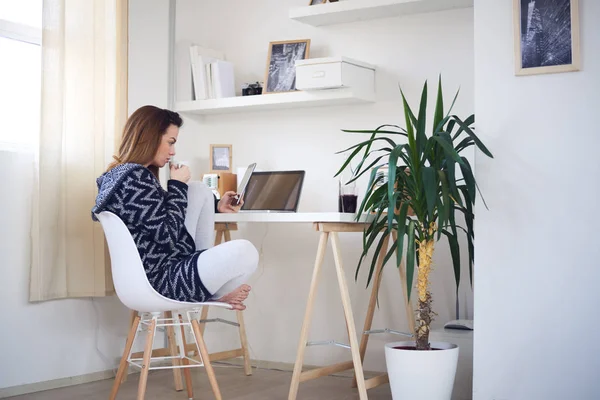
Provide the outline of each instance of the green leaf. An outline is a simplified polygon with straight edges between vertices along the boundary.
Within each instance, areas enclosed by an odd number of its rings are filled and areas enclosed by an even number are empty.
[[[454,106],[459,94],[460,90],[459,88],[456,93],[449,109],[448,110],[448,114],[447,112],[446,116],[449,116]]]
[[[456,236],[445,230],[441,231],[447,236],[451,252],[452,261],[453,261],[454,272],[456,287],[456,293],[458,294],[459,287],[460,283],[460,274],[461,270],[460,263],[460,257],[459,244]]]
[[[434,112],[434,116],[433,125],[434,129],[433,134],[439,129],[438,127],[443,119],[443,99],[442,86],[441,75],[439,75],[438,88],[436,107]]]
[[[403,247],[404,237],[406,233],[406,223],[408,211],[409,204],[405,201],[400,208],[399,213],[396,217],[397,227],[397,244],[396,242],[397,247],[396,251],[397,259],[396,265],[399,266],[401,262],[403,253]]]
[[[379,256],[379,254],[382,248],[384,243],[386,242],[386,237],[390,234],[386,233],[383,233],[379,241],[374,254],[369,272],[366,287],[367,285],[367,288],[371,281],[373,275],[375,271],[376,266]],[[387,253],[387,248],[386,251]]]
[[[352,183],[353,182],[360,178],[363,174],[373,169],[373,167],[386,155],[383,155],[379,156],[374,160],[365,168],[361,171],[360,171],[359,167],[362,168],[362,161],[361,162],[361,163],[355,172],[355,176],[349,180],[346,184]],[[362,160],[367,160],[366,159],[366,158]],[[384,165],[383,163],[381,166]]]
[[[456,164],[452,159],[447,160],[446,169],[448,181],[450,192],[453,197],[458,203],[462,205],[462,201],[456,185],[456,177],[455,168]]]
[[[459,117],[455,116],[453,116],[453,117],[456,122],[468,135],[472,137],[476,144],[479,149],[486,155],[491,158],[493,158],[493,156],[489,150],[487,148],[480,140],[466,123],[462,121]]]
[[[415,222],[411,220],[408,227],[408,238],[407,259],[407,263],[406,267],[407,271],[407,297],[409,301],[410,299],[415,266]]]
[[[456,121],[452,119],[450,119],[452,117],[445,117],[449,119],[449,122],[448,123],[446,127],[446,132],[450,133],[448,134],[452,133],[453,130],[456,123]]]
[[[375,168],[370,171],[371,172],[367,186],[366,194],[365,195],[362,201],[358,211],[357,214],[357,218],[361,218],[360,217],[363,213],[365,209],[365,206],[369,197],[368,194],[373,192],[374,187],[376,183],[375,176],[376,178],[377,173],[377,169]]]
[[[352,130],[342,129],[342,132],[349,133],[371,134],[384,134],[395,135],[399,135],[407,137],[408,136],[405,129],[403,128],[397,127],[401,130],[400,132],[396,131],[382,130],[377,129],[375,130]]]
[[[460,166],[464,178],[469,197],[465,199],[473,203],[475,202],[476,189],[475,186],[475,179],[467,159],[463,157],[463,162]]]
[[[450,200],[448,184],[446,175],[443,170],[438,171],[439,179],[441,181],[442,191],[442,195],[441,199],[442,201],[442,205],[439,218],[440,220],[438,230],[442,230],[445,226],[448,220],[448,216],[450,207]],[[439,235],[438,238],[439,241]]]
[[[416,126],[416,119],[413,114],[402,90],[401,89],[401,93],[403,101],[404,112],[405,116],[406,126],[408,137],[408,144],[411,149],[413,149],[416,147],[415,134],[413,125],[413,121],[415,121],[414,123]]]
[[[469,273],[471,284],[472,286],[472,270],[474,259],[474,244],[473,246],[474,232],[473,220],[474,218],[473,213],[472,206],[471,202],[465,200],[465,205],[462,209],[467,227],[467,239],[468,243],[469,263]],[[466,186],[462,185],[459,188],[465,197],[469,196],[468,190]]]
[[[394,195],[395,191],[396,175],[398,152],[399,154],[402,150],[402,146],[398,146],[390,153],[388,169],[388,202],[389,200],[388,209],[388,230],[392,229],[391,228],[393,215],[395,207],[395,199],[398,197]]]
[[[447,116],[449,117],[445,117],[438,122],[436,126],[435,124],[434,127],[433,133],[434,135],[444,131],[443,127],[448,121],[448,125],[450,125],[450,122],[454,122],[450,119],[451,117]],[[447,131],[449,132],[448,128]]]
[[[422,174],[423,184],[425,191],[425,195],[429,220],[432,221],[433,219],[433,213],[437,197],[437,191],[438,187],[436,177],[436,173],[433,167],[424,167],[422,170]]]
[[[343,150],[339,151],[333,154],[341,154],[350,150],[354,149],[358,147],[363,148],[363,147],[372,145],[374,142],[379,141],[386,141],[393,148],[397,146],[397,145],[394,141],[389,138],[385,137],[378,137],[374,138],[371,138]]]
[[[427,140],[426,133],[426,123],[427,119],[426,115],[427,107],[427,81],[425,81],[422,92],[419,110],[419,114],[418,119],[416,125],[417,130],[416,133],[416,143],[418,152],[422,152],[425,146]]]
[[[460,164],[464,163],[463,162],[460,156],[453,147],[450,141],[450,143],[441,135],[431,136],[430,140],[433,140],[439,144],[443,149],[445,153],[448,157],[453,159],[455,161]]]

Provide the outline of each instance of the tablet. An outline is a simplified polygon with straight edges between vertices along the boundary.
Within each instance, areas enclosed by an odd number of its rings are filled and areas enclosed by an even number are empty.
[[[237,193],[232,203],[234,205],[238,205],[241,198],[243,198],[245,192],[251,176],[256,166],[256,163],[251,163],[247,168],[243,178],[240,182],[239,187],[238,185]]]

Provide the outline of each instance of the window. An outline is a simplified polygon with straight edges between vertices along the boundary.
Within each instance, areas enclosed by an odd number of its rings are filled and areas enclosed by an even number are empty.
[[[0,117],[0,149],[28,147],[34,146],[37,142],[40,126],[41,80],[41,42],[42,0],[0,0],[0,61]]]
[[[42,26],[42,0],[0,0],[0,20],[3,20],[40,29]]]

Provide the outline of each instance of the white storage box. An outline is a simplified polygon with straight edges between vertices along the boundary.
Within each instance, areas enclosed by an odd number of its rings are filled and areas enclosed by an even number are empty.
[[[348,87],[364,93],[374,93],[375,89],[375,67],[371,65],[344,57],[329,57],[327,58],[316,58],[296,61],[296,88],[299,90],[316,90],[323,89],[344,88]]]

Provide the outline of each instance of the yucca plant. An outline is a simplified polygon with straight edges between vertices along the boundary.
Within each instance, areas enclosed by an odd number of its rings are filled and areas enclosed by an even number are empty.
[[[469,258],[469,275],[472,282],[474,227],[474,217],[473,208],[476,196],[476,181],[469,161],[459,153],[474,145],[487,156],[494,157],[473,132],[474,114],[464,120],[450,113],[458,96],[457,92],[448,113],[444,112],[441,76],[439,81],[431,135],[427,135],[427,81],[423,87],[418,114],[414,115],[401,89],[406,128],[395,125],[383,125],[374,130],[342,130],[346,132],[371,134],[369,138],[339,153],[351,152],[338,172],[337,177],[356,158],[351,182],[370,171],[370,177],[365,194],[357,214],[373,213],[375,217],[363,234],[363,251],[357,267],[356,276],[369,250],[376,245],[367,280],[367,286],[373,277],[377,257],[386,237],[396,230],[397,238],[385,256],[384,264],[397,252],[397,266],[405,255],[407,280],[407,294],[410,299],[415,267],[417,271],[416,287],[418,294],[415,334],[417,350],[430,350],[429,337],[430,325],[434,315],[429,283],[434,245],[443,235],[447,237],[451,252],[457,292],[460,282],[461,269],[458,230],[466,232]],[[383,177],[377,173],[377,168],[388,165],[387,185],[383,181]],[[457,224],[457,217],[460,213],[464,218],[466,228]],[[401,137],[403,142],[397,142],[393,137]],[[457,173],[460,168],[462,178]],[[407,241],[404,252],[405,237]]]

